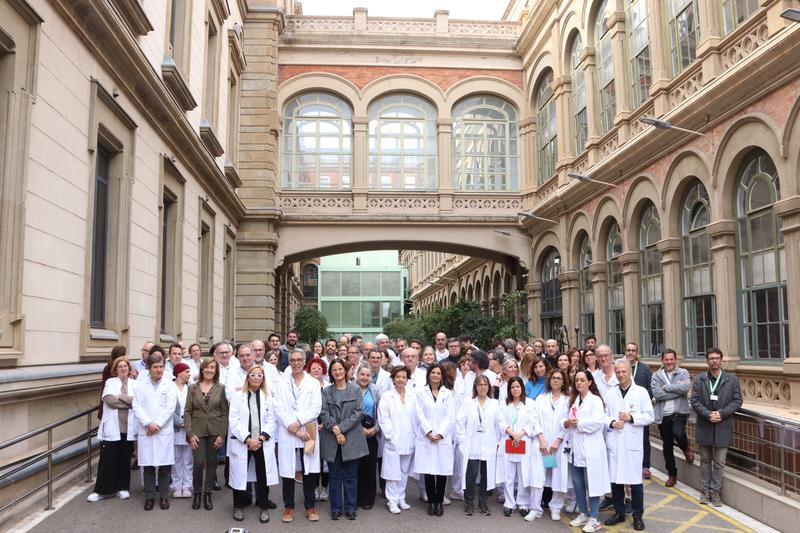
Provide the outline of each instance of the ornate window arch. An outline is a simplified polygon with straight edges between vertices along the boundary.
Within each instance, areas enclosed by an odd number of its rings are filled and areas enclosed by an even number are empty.
[[[487,95],[475,95],[462,100],[455,105],[453,111],[452,144],[452,161],[453,185],[456,190],[512,191],[519,190],[518,136],[517,112],[513,105],[498,97]]]
[[[555,248],[550,248],[546,256],[542,265],[541,278],[541,309],[542,335],[546,338],[561,338],[560,332],[563,320],[562,313],[562,299],[560,283],[560,256],[558,252]]]
[[[588,126],[586,100],[585,80],[584,73],[580,66],[582,53],[583,50],[581,36],[577,33],[573,40],[570,54],[572,83],[572,103],[573,123],[576,155],[580,154],[584,151],[588,134]]]
[[[667,7],[669,46],[673,77],[678,74],[695,61],[697,44],[700,40],[700,24],[698,4],[697,0],[667,0]]]
[[[555,165],[557,158],[557,138],[556,109],[553,88],[553,70],[549,70],[541,78],[536,89],[537,131],[538,175],[538,180],[541,185],[555,174]]]
[[[435,190],[437,186],[436,173],[437,142],[436,113],[434,106],[426,100],[418,96],[405,93],[394,93],[382,97],[371,103],[368,109],[369,165],[369,188],[373,190]]]
[[[595,40],[597,55],[597,74],[599,97],[599,123],[601,134],[607,133],[613,126],[616,113],[616,100],[615,77],[613,58],[612,34],[610,24],[613,12],[613,2],[610,6],[607,0],[602,0],[595,16]]]
[[[652,82],[652,73],[650,51],[650,38],[649,33],[647,0],[628,0],[626,11],[626,23],[629,53],[632,108],[635,109],[648,99],[650,86]]]
[[[773,204],[780,199],[780,186],[777,171],[772,160],[763,150],[756,149],[741,164],[739,174],[739,187],[737,193],[737,212],[739,224],[739,262],[743,342],[743,351],[745,358],[754,359],[781,360],[789,355],[786,259],[781,224],[774,212]]]
[[[283,125],[282,184],[283,189],[350,189],[352,185],[351,180],[352,156],[352,110],[344,100],[332,94],[320,92],[311,92],[298,95],[290,99],[284,107]]]
[[[686,357],[703,357],[707,349],[716,345],[716,308],[714,292],[713,263],[710,238],[706,228],[710,221],[710,205],[708,193],[702,183],[697,181],[686,193],[681,212],[682,257],[685,347]]]
[[[753,13],[759,9],[759,0],[723,0],[723,12],[724,30],[726,34],[730,32],[750,17]]]
[[[578,265],[578,276],[580,295],[580,329],[583,341],[589,336],[595,335],[594,300],[593,285],[589,268],[593,260],[592,255],[592,247],[588,235],[584,235],[583,239],[581,240]]]
[[[613,353],[618,354],[624,353],[625,343],[624,289],[622,272],[619,257],[622,253],[622,238],[618,224],[614,221],[609,228],[606,246],[606,253],[608,304],[608,341]]]
[[[657,248],[656,243],[661,240],[661,225],[655,206],[651,204],[643,210],[639,230],[640,272],[640,296],[642,339],[641,347],[642,355],[647,356],[657,356],[661,354],[664,348],[663,284],[661,260],[661,253]]]

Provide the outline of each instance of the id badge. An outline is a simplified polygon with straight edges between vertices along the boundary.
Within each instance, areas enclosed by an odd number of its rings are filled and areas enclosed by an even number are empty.
[[[711,400],[709,401],[718,401],[718,395],[715,394],[711,394],[709,399]]]
[[[485,432],[485,428],[484,424],[479,424],[476,429],[476,432],[481,433]]]

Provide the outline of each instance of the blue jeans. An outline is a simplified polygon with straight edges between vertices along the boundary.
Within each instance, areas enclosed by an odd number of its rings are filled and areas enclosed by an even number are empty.
[[[599,511],[599,507],[600,497],[589,497],[588,500],[590,508],[587,507],[588,483],[586,467],[577,467],[570,463],[569,467],[577,502],[580,512],[592,518],[597,518]]]
[[[329,493],[330,509],[331,513],[341,512],[344,505],[344,512],[355,513],[357,509],[358,486],[357,484],[358,460],[344,461],[342,460],[341,446],[337,450],[335,461],[328,461],[329,475]]]

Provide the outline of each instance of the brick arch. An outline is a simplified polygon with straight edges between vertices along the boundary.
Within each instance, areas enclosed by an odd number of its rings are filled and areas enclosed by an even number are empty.
[[[360,104],[356,111],[355,116],[368,116],[367,111],[370,104],[379,98],[394,93],[411,93],[419,96],[432,103],[436,111],[436,119],[450,119],[450,111],[445,103],[443,91],[430,80],[414,75],[393,74],[373,81],[366,85],[361,94]]]
[[[782,140],[781,151],[782,155],[788,159],[787,166],[790,170],[790,176],[794,175],[796,178],[793,183],[796,191],[800,191],[800,97],[797,98],[788,116],[784,129]]]
[[[641,219],[641,215],[644,209],[651,204],[655,206],[659,217],[660,222],[664,220],[663,211],[659,207],[660,194],[658,192],[658,188],[653,177],[649,175],[641,175],[635,179],[632,185],[628,190],[623,205],[622,220],[628,221],[628,227],[626,232],[623,232],[623,238],[626,243],[626,250],[638,250],[638,238]]]
[[[309,72],[291,78],[280,84],[277,89],[277,108],[281,117],[287,101],[300,94],[314,92],[324,92],[331,93],[341,98],[349,104],[354,113],[361,98],[358,89],[348,80],[340,76],[324,72]]]
[[[662,238],[671,237],[680,237],[681,233],[680,222],[680,213],[687,187],[696,179],[703,183],[707,191],[711,190],[709,164],[704,153],[688,150],[680,153],[673,159],[668,169],[661,192],[661,207],[664,213],[662,220]],[[711,204],[711,216],[713,221],[716,210],[716,206]]]
[[[518,121],[529,112],[524,94],[518,87],[505,80],[488,76],[475,76],[458,82],[446,91],[445,96],[445,101],[452,118],[452,109],[458,102],[465,98],[482,94],[489,94],[504,99],[510,103],[516,108],[518,116]]]

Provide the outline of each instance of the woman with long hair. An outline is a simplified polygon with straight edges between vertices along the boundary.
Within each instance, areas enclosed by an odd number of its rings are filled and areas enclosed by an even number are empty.
[[[544,392],[546,377],[549,371],[549,366],[546,360],[542,357],[538,357],[530,367],[530,372],[528,376],[528,382],[525,384],[526,396],[534,401],[540,394]]]
[[[328,366],[323,358],[314,356],[307,364],[305,370],[308,374],[319,381],[321,390],[329,385]],[[327,466],[322,458],[320,458],[320,472],[319,476],[320,480],[318,486],[315,487],[315,500],[324,501],[328,499],[328,495],[329,475]]]
[[[583,351],[581,359],[582,367],[588,370],[594,374],[599,368],[598,360],[594,351],[589,349]]]

